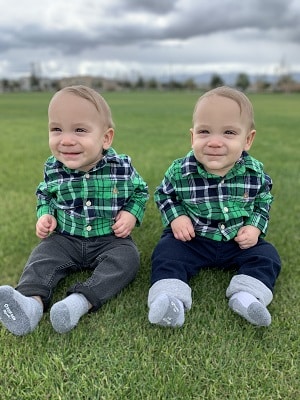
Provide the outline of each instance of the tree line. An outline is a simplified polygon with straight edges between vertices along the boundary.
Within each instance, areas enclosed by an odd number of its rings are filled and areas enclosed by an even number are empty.
[[[107,90],[140,90],[144,89],[157,90],[195,90],[200,88],[207,89],[216,87],[228,84],[220,74],[213,73],[208,82],[199,84],[194,78],[189,78],[182,80],[171,78],[166,81],[161,81],[155,78],[147,78],[140,76],[134,81],[126,79],[119,79],[111,80],[114,84]],[[276,91],[300,91],[300,83],[294,80],[291,74],[280,75],[277,79],[272,82],[264,78],[257,78],[254,83],[247,73],[242,72],[236,75],[235,81],[230,85],[244,91],[250,88],[254,91],[265,91],[269,90]],[[29,79],[29,83],[26,89],[22,86],[21,80],[16,80],[2,79],[0,82],[0,91],[4,92],[28,90],[33,91],[56,90],[60,89],[60,79],[47,79],[47,84],[45,84],[45,79],[32,74]],[[94,77],[93,84],[98,90],[105,89],[103,83],[106,79]]]

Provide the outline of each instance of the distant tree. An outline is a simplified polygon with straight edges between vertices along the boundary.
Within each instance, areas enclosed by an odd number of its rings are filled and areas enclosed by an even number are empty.
[[[216,74],[213,74],[210,81],[210,88],[212,88],[212,89],[217,87],[225,85],[224,84],[224,82],[220,75]]]
[[[197,88],[197,84],[195,83],[194,79],[190,78],[186,80],[183,84],[185,88],[191,90],[195,90]]]
[[[158,87],[158,83],[156,79],[155,78],[151,78],[151,80],[150,78],[147,84],[150,89],[157,89]]]
[[[255,83],[256,89],[258,91],[264,91],[268,90],[271,86],[271,84],[268,80],[263,77],[261,77],[257,79]]]
[[[53,79],[51,83],[51,86],[52,90],[56,91],[59,90],[59,80],[55,79]]]
[[[126,79],[124,80],[123,80],[119,82],[118,82],[120,86],[124,88],[125,89],[131,89],[133,85],[131,81],[127,79]]]
[[[145,83],[144,79],[140,76],[137,81],[135,85],[136,88],[140,89],[145,88]]]
[[[3,79],[2,82],[2,86],[4,91],[8,91],[10,87],[10,84],[8,79]]]
[[[277,89],[283,91],[290,91],[295,84],[295,82],[293,78],[290,74],[282,74],[278,79],[276,86]]]
[[[250,81],[248,75],[245,73],[239,73],[236,79],[236,81],[235,86],[239,89],[243,91],[245,91],[250,85]]]
[[[97,90],[99,90],[103,89],[103,79],[99,78],[95,78],[93,81],[93,84],[96,89],[97,87]]]
[[[183,84],[180,82],[174,79],[171,79],[168,83],[168,88],[172,90],[179,90],[183,88]]]

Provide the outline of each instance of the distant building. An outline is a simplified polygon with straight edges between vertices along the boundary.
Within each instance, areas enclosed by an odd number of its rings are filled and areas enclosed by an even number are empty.
[[[32,90],[31,83],[31,77],[29,76],[27,77],[23,77],[19,79],[20,86],[20,90],[23,91],[30,91]]]
[[[67,86],[82,85],[90,87],[96,90],[110,91],[114,91],[121,90],[121,86],[118,83],[118,82],[112,79],[108,79],[100,77],[86,76],[74,76],[72,77],[68,77],[58,80],[58,88],[60,89]]]

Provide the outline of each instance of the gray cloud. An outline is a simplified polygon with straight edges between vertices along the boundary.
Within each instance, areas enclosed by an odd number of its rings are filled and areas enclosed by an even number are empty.
[[[119,9],[122,13],[124,12],[128,13],[129,12],[134,12],[134,13],[142,11],[156,15],[161,15],[170,13],[176,6],[178,2],[177,0],[150,0],[152,1],[146,0],[125,0],[119,3],[120,9]],[[112,11],[113,13],[116,12],[116,8],[113,6]]]
[[[17,13],[12,13],[13,7],[6,8],[4,0],[0,0],[1,13],[0,18],[0,76],[8,72],[10,65],[17,63],[27,65],[31,60],[42,61],[46,67],[48,63],[63,63],[67,60],[80,64],[85,61],[97,63],[112,60],[119,63],[158,64],[171,62],[175,64],[220,63],[269,63],[272,58],[274,63],[284,56],[294,65],[300,66],[300,6],[298,0],[250,0],[243,2],[236,0],[211,0],[207,2],[197,2],[193,0],[140,0],[112,0],[108,1],[88,0],[79,0],[71,5],[68,1],[56,0],[40,2],[33,0],[20,4]],[[23,55],[25,59],[20,59],[19,54]]]
[[[271,29],[276,29],[280,34],[280,29],[284,28],[288,29],[290,38],[293,38],[294,29],[299,26],[299,22],[300,12],[296,15],[292,7],[294,1],[270,0],[254,0],[246,2],[240,2],[229,0],[223,0],[222,2],[214,1],[206,2],[187,9],[178,10],[178,13],[174,14],[166,31],[167,36],[180,39],[185,39],[197,36],[207,35],[218,32],[233,31],[244,29],[248,29],[257,30],[261,32],[267,32]]]

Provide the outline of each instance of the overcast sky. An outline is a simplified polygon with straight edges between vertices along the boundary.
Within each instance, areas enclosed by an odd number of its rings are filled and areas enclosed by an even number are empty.
[[[8,77],[14,78],[30,75],[31,67],[33,63],[43,76],[54,77],[89,74],[97,76],[113,77],[133,79],[139,75],[162,78],[181,72],[194,76],[202,72],[243,72],[262,75],[285,70],[289,72],[300,72],[300,0],[18,0],[0,0],[0,79]]]

